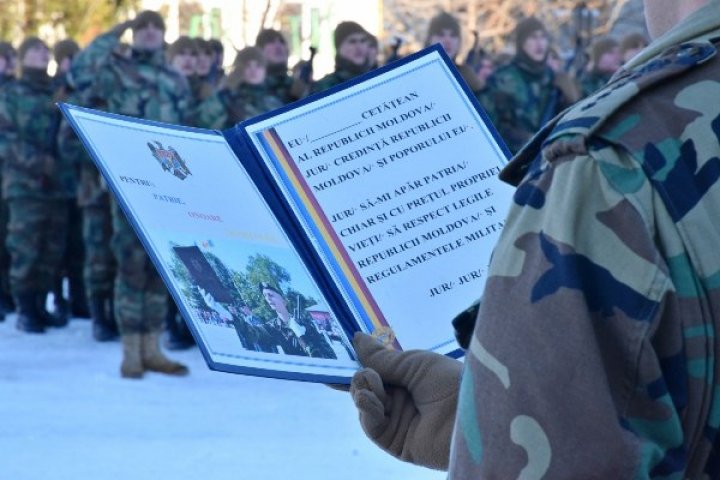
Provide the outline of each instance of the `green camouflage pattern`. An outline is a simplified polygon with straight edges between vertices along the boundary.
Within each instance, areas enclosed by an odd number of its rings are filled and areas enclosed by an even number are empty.
[[[89,106],[113,113],[174,124],[184,124],[190,98],[190,91],[186,78],[166,64],[164,52],[160,50],[153,52],[134,52],[128,57],[119,50],[119,35],[115,32],[109,32],[98,37],[75,57],[67,81],[76,90],[80,105]]]
[[[84,246],[85,258],[83,269],[83,277],[88,297],[96,296],[101,297],[108,296],[113,292],[116,269],[116,262],[110,244],[112,233],[112,220],[109,200],[105,206],[87,206],[82,208],[82,237]]]
[[[166,64],[163,50],[145,52],[133,51],[128,57],[119,50],[119,31],[112,31],[98,37],[84,50],[79,53],[73,62],[68,81],[75,89],[83,105],[90,105],[112,113],[175,124],[191,122],[188,105],[191,93],[186,78]],[[167,292],[138,238],[115,201],[111,201],[112,226],[111,249],[117,262],[117,271],[114,284],[115,314],[121,334],[155,332],[161,330],[167,301]],[[102,195],[95,185],[85,185],[98,195],[88,194],[88,199],[97,199],[100,204]],[[87,266],[103,275],[109,263]],[[97,227],[104,225],[105,219],[94,217]],[[102,279],[87,288],[103,288]],[[96,245],[100,245],[102,231],[91,233],[98,236]],[[96,259],[104,258],[104,252],[97,251]],[[83,179],[92,182],[89,175]],[[92,234],[86,231],[86,238]],[[86,229],[93,227],[87,223]]]
[[[24,72],[22,77],[0,89],[0,156],[3,160],[2,184],[3,198],[69,199],[74,197],[76,188],[75,165],[64,158],[57,155],[57,131],[61,114],[53,102],[53,89],[50,77],[45,74],[31,76],[29,72]]]
[[[11,292],[15,295],[30,292],[49,292],[52,288],[54,280],[59,271],[65,248],[68,220],[67,201],[30,198],[12,198],[8,201],[9,215],[8,230],[6,244],[11,260],[9,275]]]
[[[511,152],[516,153],[542,126],[568,106],[561,91],[554,85],[554,74],[549,67],[539,73],[528,71],[517,58],[501,67],[489,78],[487,87],[477,95],[481,105],[491,117],[492,121]]]
[[[720,337],[716,331],[720,322],[720,227],[720,55],[720,0],[714,0],[653,43],[606,86],[550,123],[503,171],[502,178],[518,186],[495,252],[466,358],[450,462],[449,478],[598,479],[710,480],[720,478]]]
[[[137,237],[116,202],[112,201],[113,233],[111,243],[112,252],[117,260],[117,273],[114,285],[114,312],[120,334],[125,335],[135,333],[145,333],[158,332],[162,330],[167,309],[168,295],[162,280]]]
[[[589,96],[604,87],[609,82],[613,75],[596,72],[591,72],[581,77],[580,81],[581,93],[583,97]]]
[[[316,93],[321,92],[336,86],[344,82],[353,78],[358,75],[345,70],[338,70],[326,75],[312,84],[311,89],[311,93]]]
[[[282,107],[283,103],[280,99],[271,94],[264,85],[255,85],[241,84],[235,89],[222,89],[207,98],[200,104],[196,118],[197,127],[222,130],[232,127],[239,122],[270,111]]]

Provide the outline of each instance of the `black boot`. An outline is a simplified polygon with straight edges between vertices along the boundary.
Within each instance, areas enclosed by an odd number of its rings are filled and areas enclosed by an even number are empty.
[[[77,318],[91,318],[91,314],[89,308],[86,295],[86,291],[84,286],[84,282],[81,276],[77,277],[68,277],[69,284],[70,310],[72,317]]]
[[[14,312],[16,307],[14,302],[11,296],[5,293],[0,293],[0,322],[4,321],[7,315]]]
[[[18,306],[18,312],[16,325],[17,329],[29,333],[45,333],[45,323],[37,307],[36,292],[25,292],[17,295],[16,302]]]
[[[46,327],[61,328],[67,326],[69,321],[67,304],[64,298],[60,294],[59,300],[57,296],[55,302],[55,308],[52,313],[48,312],[45,307],[46,306],[47,294],[46,292],[36,294],[36,304],[38,312]]]
[[[90,312],[93,324],[93,337],[96,341],[103,342],[116,340],[119,336],[117,326],[114,319],[114,316],[110,314],[112,306],[108,295],[93,295],[90,299]]]

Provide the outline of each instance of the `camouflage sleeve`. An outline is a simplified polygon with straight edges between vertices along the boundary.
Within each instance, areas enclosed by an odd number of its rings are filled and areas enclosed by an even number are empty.
[[[198,127],[203,128],[219,130],[225,128],[228,122],[229,116],[228,110],[223,99],[222,91],[218,91],[211,95],[201,102],[198,105],[194,111],[194,121]]]
[[[620,479],[655,478],[684,444],[677,411],[663,386],[663,370],[651,337],[671,309],[666,301],[672,288],[663,256],[654,243],[654,219],[647,206],[652,204],[652,193],[645,182],[626,183],[627,190],[617,189],[619,175],[627,171],[626,180],[641,177],[643,172],[610,148],[560,155],[552,164],[534,165],[516,191],[506,225],[494,253],[490,273],[466,359],[452,449],[449,478]]]
[[[13,101],[16,97],[12,95],[9,88],[3,88],[0,94],[0,160],[2,163],[1,167],[5,164],[11,153],[13,146],[17,139],[17,133],[14,121],[14,103]]]
[[[95,82],[96,77],[119,44],[121,32],[112,30],[97,37],[85,48],[78,53],[73,59],[72,65],[67,77],[67,81],[72,88],[78,90],[86,89]]]

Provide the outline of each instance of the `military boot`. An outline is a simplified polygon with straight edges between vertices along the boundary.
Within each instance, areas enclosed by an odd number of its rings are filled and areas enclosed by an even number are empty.
[[[99,342],[104,342],[116,340],[119,335],[116,323],[113,316],[110,315],[108,311],[111,307],[109,304],[109,295],[93,295],[90,299],[90,310],[92,321],[92,328],[93,338]]]
[[[70,311],[73,317],[78,318],[91,318],[91,314],[88,303],[83,279],[81,277],[73,276],[68,277],[69,285],[70,307]]]
[[[144,374],[142,355],[142,335],[137,333],[122,335],[123,355],[120,371],[123,378],[138,379],[142,378]]]
[[[46,306],[47,294],[46,292],[36,293],[36,302],[37,310],[46,327],[61,328],[67,326],[69,320],[67,308],[67,303],[63,303],[66,307],[58,309],[56,308],[52,313],[47,311]]]
[[[151,332],[142,335],[142,365],[146,371],[153,371],[178,376],[183,376],[188,374],[189,370],[185,365],[171,360],[164,356],[160,349],[159,342],[159,332]]]
[[[16,302],[18,306],[18,312],[16,325],[17,329],[29,333],[45,333],[45,323],[37,308],[35,292],[25,292],[17,295]]]

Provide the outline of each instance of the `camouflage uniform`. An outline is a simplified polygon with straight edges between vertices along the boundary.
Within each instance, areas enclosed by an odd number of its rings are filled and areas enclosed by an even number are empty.
[[[280,99],[269,93],[265,85],[257,85],[241,84],[233,89],[226,88],[219,91],[209,97],[200,105],[196,120],[198,126],[203,128],[218,129],[222,130],[233,126],[239,122],[280,107],[284,104]]]
[[[268,65],[266,81],[266,87],[268,92],[285,104],[288,104],[299,99],[293,94],[293,87],[296,82],[290,74],[289,74],[285,65]]]
[[[6,313],[10,313],[14,308],[13,302],[11,298],[11,294],[9,277],[10,261],[10,257],[5,244],[6,242],[9,215],[7,203],[4,199],[0,199],[0,321],[2,321]],[[3,73],[0,76],[0,92],[15,80],[14,76]],[[2,171],[4,160],[0,155],[0,185],[2,185]]]
[[[112,31],[98,37],[74,59],[72,71],[78,78],[78,87],[89,103],[109,112],[163,122],[181,124],[190,94],[187,82],[182,75],[166,65],[163,51],[143,52],[133,50],[129,58],[118,50],[120,31]],[[111,247],[117,262],[117,274],[114,287],[115,313],[122,335],[161,331],[165,313],[167,294],[164,285],[132,228],[118,205],[112,201],[112,234]],[[107,231],[106,219],[98,217],[93,233]],[[89,197],[100,202],[103,196],[95,183]],[[90,173],[84,172],[85,176],[95,176],[94,172]],[[88,77],[85,72],[94,72],[94,76]],[[95,181],[88,181],[88,186]]]
[[[323,91],[338,85],[369,71],[369,66],[357,66],[345,60],[340,57],[336,57],[336,67],[335,71],[314,82],[311,88],[311,92],[315,93]]]
[[[584,100],[539,133],[501,175],[517,187],[513,204],[497,247],[465,363],[448,478],[653,479],[720,479],[720,335],[720,269],[718,215],[720,204],[720,46],[720,0],[713,0],[648,47],[602,90]]]
[[[60,114],[53,102],[53,89],[50,78],[44,71],[25,69],[20,79],[2,90],[0,101],[0,156],[3,160],[3,197],[9,204],[9,220],[6,244],[11,257],[10,284],[13,294],[17,298],[35,295],[39,304],[51,288],[61,262],[64,249],[68,218],[67,201],[74,196],[76,181],[74,167],[57,156],[56,140]]]
[[[562,92],[556,85],[553,71],[546,66],[540,70],[533,68],[516,56],[510,63],[501,67],[489,78],[487,87],[478,97],[482,105],[491,117],[495,126],[511,152],[515,153],[546,123],[569,105]]]
[[[599,90],[607,84],[612,77],[612,74],[608,74],[600,72],[591,72],[582,77],[580,82],[582,95],[584,98]]]

